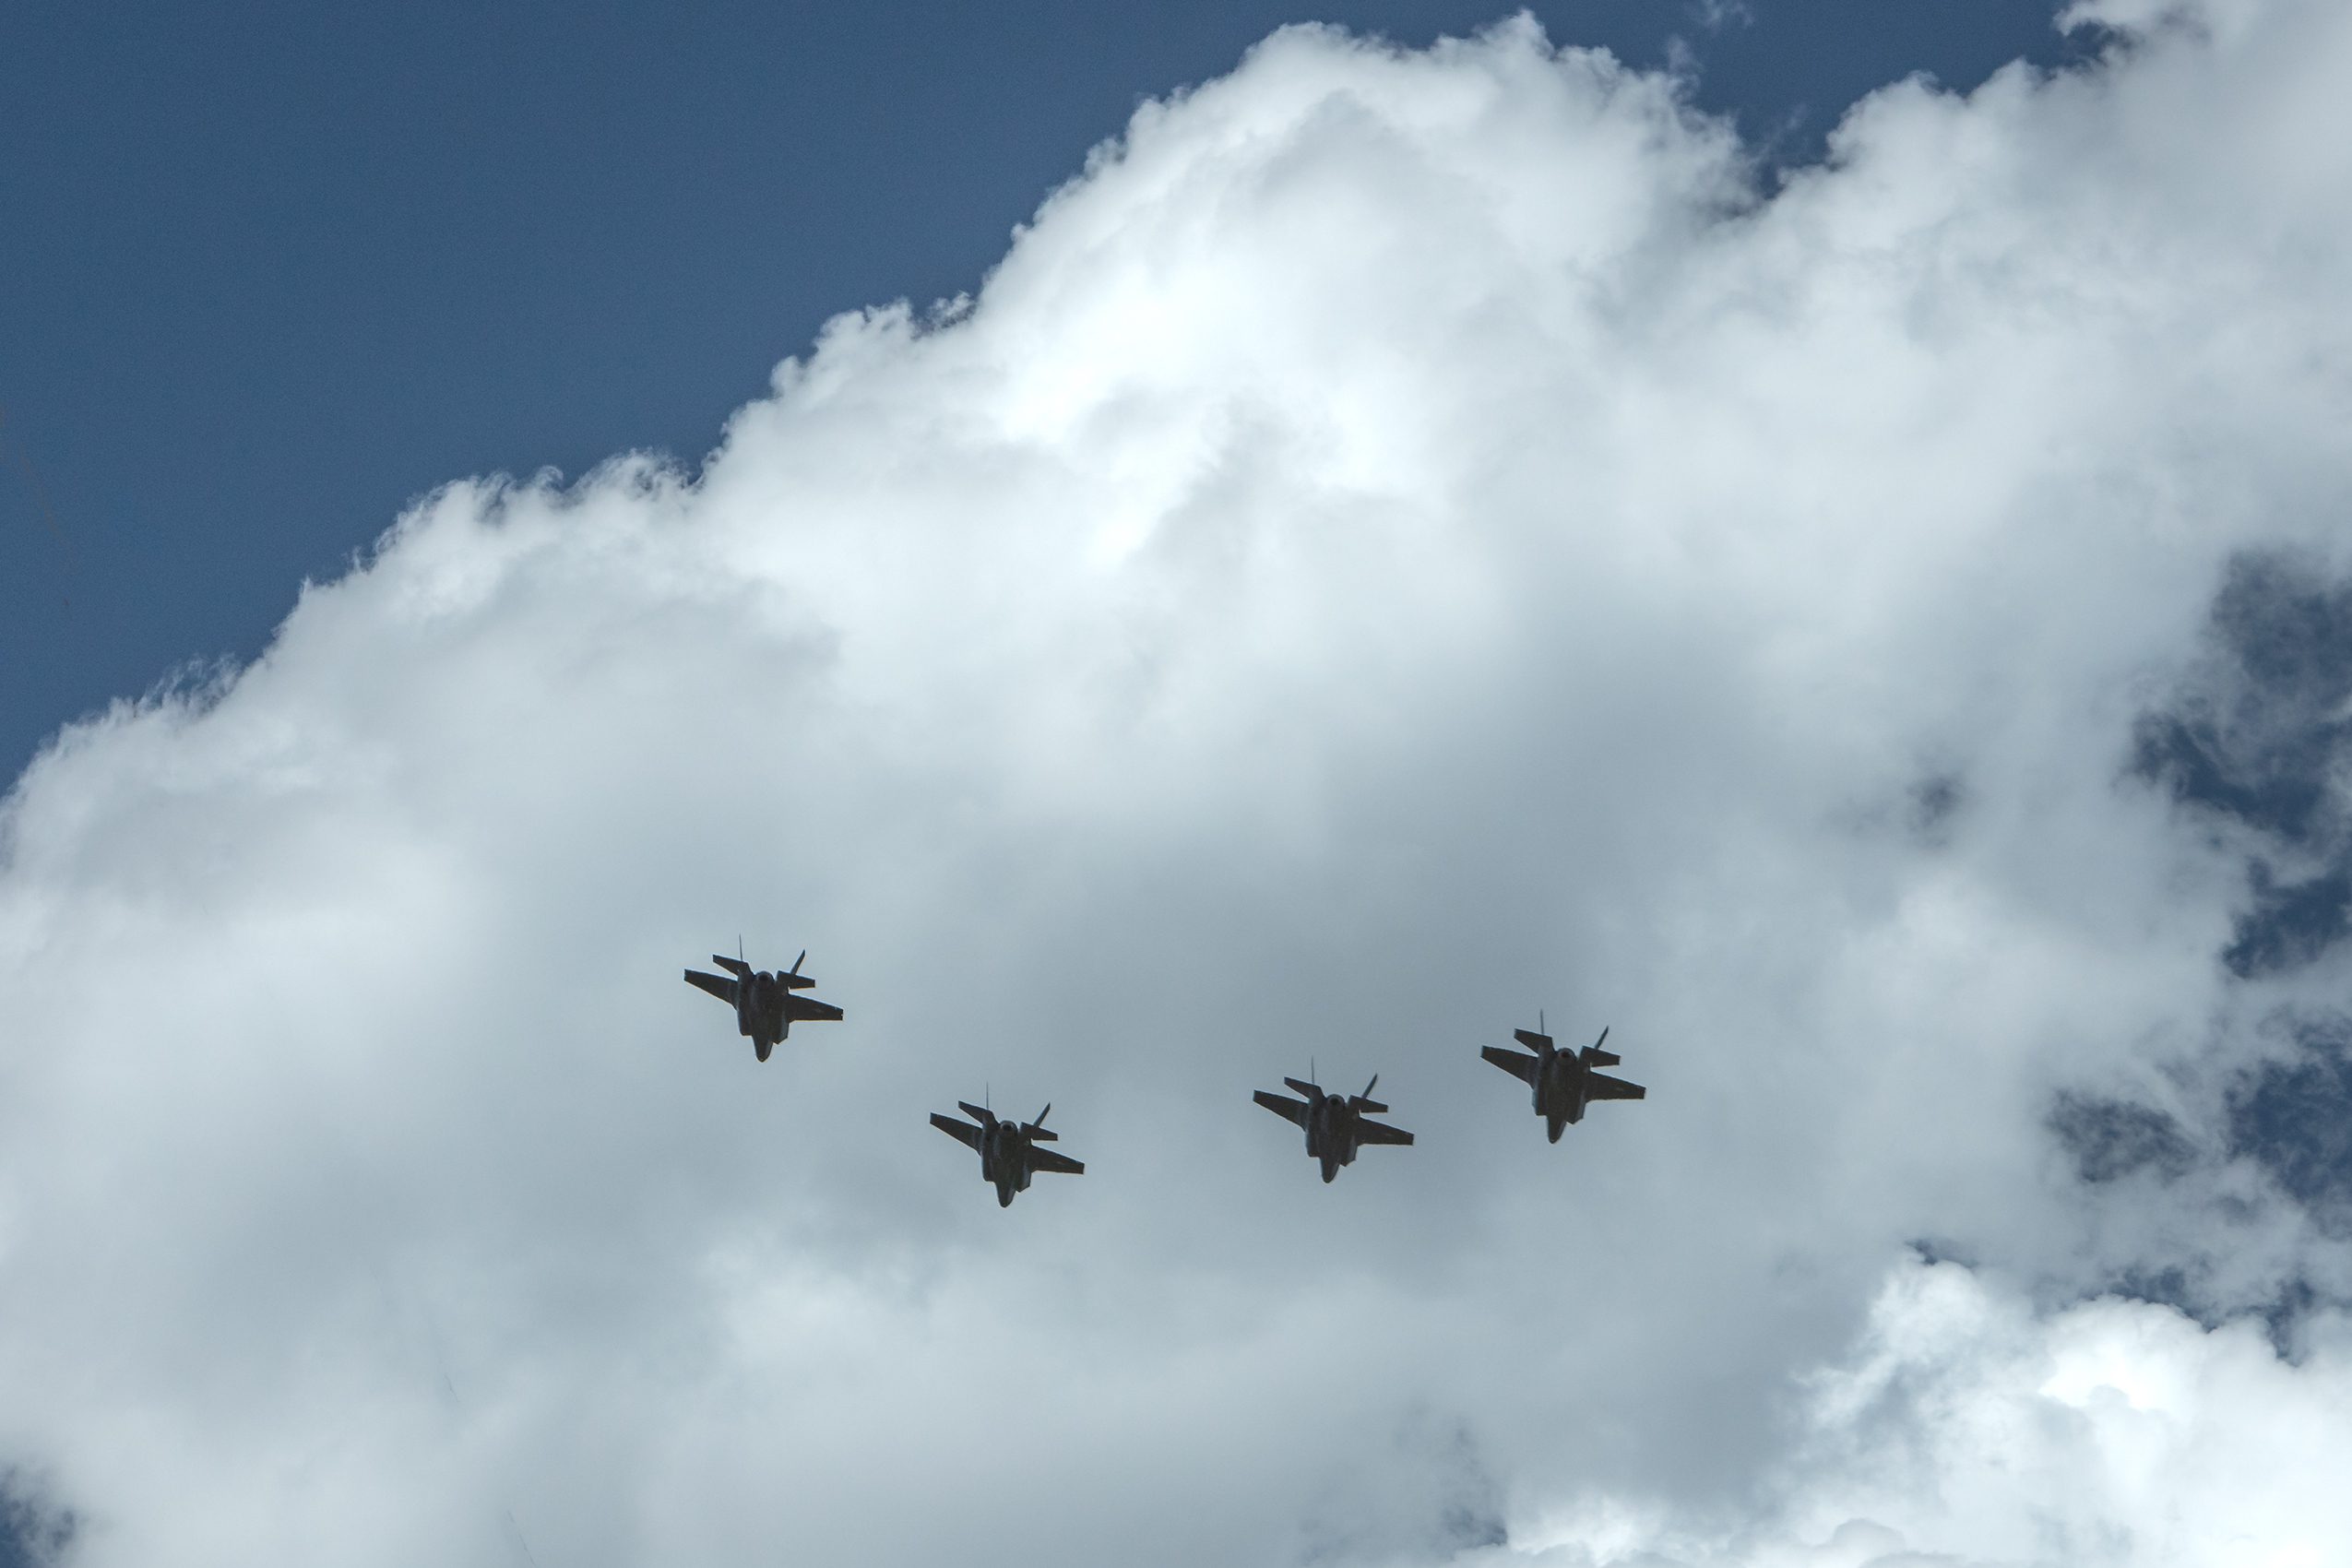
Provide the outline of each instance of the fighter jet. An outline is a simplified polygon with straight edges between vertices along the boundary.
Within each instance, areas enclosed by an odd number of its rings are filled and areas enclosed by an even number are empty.
[[[1043,1126],[1051,1106],[1050,1102],[1032,1123],[997,1119],[989,1109],[958,1101],[959,1109],[973,1122],[959,1121],[941,1113],[931,1114],[932,1123],[980,1154],[983,1179],[995,1185],[1000,1206],[1010,1206],[1016,1194],[1028,1189],[1033,1173],[1042,1171],[1082,1175],[1084,1164],[1036,1145],[1057,1140],[1057,1134]]]
[[[837,1021],[845,1016],[838,1006],[792,993],[814,986],[814,980],[799,973],[807,953],[803,950],[790,970],[779,973],[754,971],[744,960],[713,954],[713,961],[730,972],[727,977],[686,968],[684,980],[734,1006],[740,1034],[753,1039],[758,1062],[766,1062],[775,1044],[787,1038],[792,1022]]]
[[[1390,1108],[1369,1098],[1377,1082],[1376,1073],[1361,1095],[1344,1097],[1325,1093],[1317,1084],[1284,1077],[1285,1085],[1305,1098],[1301,1100],[1264,1091],[1253,1092],[1254,1101],[1304,1129],[1307,1153],[1321,1162],[1322,1179],[1326,1183],[1333,1182],[1339,1168],[1353,1162],[1360,1146],[1372,1144],[1410,1146],[1414,1140],[1410,1133],[1368,1120],[1369,1116],[1386,1113]]]
[[[1515,1075],[1531,1087],[1534,1111],[1546,1121],[1549,1141],[1557,1143],[1565,1125],[1580,1121],[1588,1104],[1604,1099],[1641,1099],[1646,1097],[1645,1087],[1601,1074],[1597,1068],[1619,1065],[1621,1057],[1601,1049],[1609,1031],[1605,1027],[1597,1041],[1578,1053],[1559,1050],[1543,1028],[1540,1013],[1538,1030],[1514,1029],[1515,1040],[1538,1053],[1531,1057],[1503,1047],[1482,1047],[1480,1055],[1498,1067]]]

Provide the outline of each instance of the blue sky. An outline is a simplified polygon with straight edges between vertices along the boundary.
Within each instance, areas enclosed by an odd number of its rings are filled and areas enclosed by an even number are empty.
[[[1269,4],[659,6],[421,4],[353,12],[277,6],[92,7],[30,0],[0,21],[0,762],[12,775],[58,725],[194,661],[254,656],[305,577],[332,577],[418,493],[469,473],[580,470],[624,448],[707,451],[724,419],[833,313],[905,296],[920,303],[973,289],[1039,201],[1146,97],[1229,71],[1248,46],[1283,22],[1324,18],[1414,43],[1487,24],[1499,13],[1469,4],[1350,4],[1301,12]],[[1605,44],[1633,64],[1657,65],[1679,37],[1700,65],[1695,98],[1780,156],[1803,160],[1854,97],[1918,69],[1965,89],[2006,59],[2065,56],[2047,0],[1760,0],[1723,18],[1651,0],[1535,6],[1556,42]]]

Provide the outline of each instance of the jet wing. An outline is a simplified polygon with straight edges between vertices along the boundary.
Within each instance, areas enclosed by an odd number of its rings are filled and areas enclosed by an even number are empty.
[[[939,1113],[932,1113],[930,1118],[932,1124],[947,1133],[976,1151],[980,1148],[981,1132],[979,1127]]]
[[[1028,1165],[1032,1170],[1073,1174],[1082,1174],[1085,1169],[1083,1163],[1053,1151],[1043,1149],[1032,1146],[1027,1150]]]
[[[1480,1049],[1482,1057],[1498,1067],[1531,1085],[1535,1082],[1538,1064],[1538,1059],[1504,1048],[1490,1046]]]
[[[701,971],[687,969],[683,974],[686,981],[732,1005],[736,1004],[738,996],[738,983],[735,980]]]
[[[1306,1103],[1265,1091],[1254,1091],[1253,1098],[1257,1103],[1297,1124],[1304,1126],[1308,1110]]]
[[[839,1007],[814,999],[788,994],[784,1000],[787,1017],[794,1021],[837,1021],[845,1016]]]
[[[1414,1141],[1413,1135],[1408,1132],[1360,1118],[1357,1123],[1358,1143],[1364,1145],[1389,1145],[1410,1146]]]
[[[1641,1099],[1645,1098],[1645,1087],[1596,1073],[1586,1074],[1586,1098],[1593,1100],[1609,1099]]]

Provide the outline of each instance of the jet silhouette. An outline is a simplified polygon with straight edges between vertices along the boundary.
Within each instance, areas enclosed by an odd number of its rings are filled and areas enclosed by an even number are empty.
[[[753,970],[744,960],[713,954],[713,961],[730,972],[726,977],[686,968],[685,981],[729,1003],[735,1010],[740,1035],[753,1039],[757,1061],[766,1062],[775,1045],[787,1038],[792,1022],[837,1021],[845,1016],[840,1007],[793,993],[814,986],[814,980],[799,973],[807,953],[803,950],[790,970],[779,973]]]
[[[1369,1120],[1370,1116],[1386,1113],[1390,1108],[1369,1098],[1377,1082],[1376,1073],[1361,1095],[1345,1097],[1325,1093],[1317,1084],[1284,1077],[1284,1084],[1305,1099],[1296,1099],[1265,1091],[1253,1091],[1254,1101],[1304,1129],[1307,1154],[1320,1161],[1323,1182],[1332,1182],[1339,1168],[1352,1163],[1360,1146],[1372,1144],[1409,1146],[1414,1142],[1412,1134]]]
[[[1641,1099],[1646,1097],[1645,1087],[1602,1074],[1596,1068],[1619,1065],[1621,1057],[1601,1049],[1610,1030],[1605,1027],[1596,1042],[1580,1052],[1559,1050],[1543,1028],[1540,1013],[1538,1030],[1514,1029],[1515,1039],[1536,1052],[1532,1057],[1504,1047],[1484,1047],[1480,1053],[1489,1062],[1530,1085],[1534,1111],[1546,1121],[1549,1142],[1557,1143],[1565,1125],[1579,1122],[1591,1102],[1607,1099]]]
[[[991,1110],[958,1101],[958,1107],[972,1122],[959,1121],[941,1113],[932,1113],[931,1123],[980,1154],[982,1178],[995,1185],[1000,1206],[1009,1206],[1016,1194],[1028,1189],[1032,1175],[1039,1171],[1083,1174],[1084,1164],[1036,1145],[1057,1140],[1057,1134],[1043,1126],[1051,1106],[1050,1102],[1032,1123],[996,1118]]]

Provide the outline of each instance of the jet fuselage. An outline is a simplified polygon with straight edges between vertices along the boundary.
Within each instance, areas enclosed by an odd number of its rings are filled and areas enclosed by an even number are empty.
[[[1001,1120],[983,1130],[981,1153],[984,1178],[995,1186],[1001,1206],[1009,1206],[1016,1194],[1029,1189],[1032,1174],[1029,1154],[1033,1146],[1016,1122]]]
[[[1307,1153],[1321,1162],[1322,1181],[1331,1182],[1340,1168],[1353,1163],[1360,1147],[1358,1116],[1342,1095],[1318,1094],[1309,1108],[1305,1127]]]
[[[760,969],[738,984],[736,1007],[740,1034],[754,1039],[759,1060],[766,1061],[773,1046],[789,1036],[790,1019],[783,1004],[790,993],[772,972]]]
[[[1578,1053],[1552,1049],[1545,1051],[1532,1092],[1535,1111],[1547,1121],[1550,1141],[1557,1142],[1563,1126],[1580,1122],[1589,1103],[1590,1071]]]

